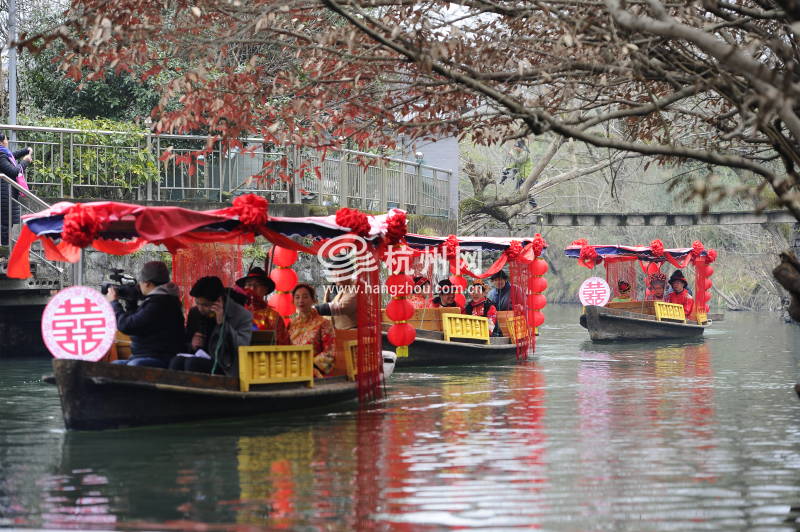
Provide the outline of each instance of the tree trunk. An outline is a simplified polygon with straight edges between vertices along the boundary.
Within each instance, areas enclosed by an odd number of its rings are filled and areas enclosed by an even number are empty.
[[[790,293],[791,299],[788,310],[790,317],[796,321],[800,321],[800,263],[794,253],[787,250],[780,254],[781,262],[773,271],[773,275],[780,285]]]

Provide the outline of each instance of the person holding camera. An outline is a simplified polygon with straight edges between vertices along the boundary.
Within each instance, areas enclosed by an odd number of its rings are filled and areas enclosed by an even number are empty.
[[[127,360],[117,360],[114,364],[121,364],[167,368],[171,358],[181,350],[184,337],[184,318],[177,285],[171,282],[168,268],[164,262],[151,260],[142,267],[138,282],[143,298],[137,306],[132,305],[126,310],[119,300],[118,290],[112,286],[108,288],[107,298],[115,312],[118,330],[130,336],[132,356]]]
[[[28,147],[16,152],[12,152],[9,147],[9,138],[5,135],[0,133],[0,172],[25,189],[29,189],[24,176],[24,171],[32,161],[32,148]],[[4,181],[0,181],[0,245],[9,245],[12,226],[20,223],[20,208],[17,202],[21,192]]]

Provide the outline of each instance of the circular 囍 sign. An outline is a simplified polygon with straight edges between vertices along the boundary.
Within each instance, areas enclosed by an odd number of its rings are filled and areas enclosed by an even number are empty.
[[[44,310],[42,321],[42,335],[46,347],[55,358],[75,359],[91,361],[98,361],[108,352],[115,338],[116,320],[114,312],[110,304],[100,292],[90,287],[74,286],[60,291],[53,297]]]
[[[579,298],[583,306],[593,305],[600,306],[606,305],[611,298],[612,291],[608,284],[603,278],[597,277],[592,277],[585,280],[580,287],[579,292]]]

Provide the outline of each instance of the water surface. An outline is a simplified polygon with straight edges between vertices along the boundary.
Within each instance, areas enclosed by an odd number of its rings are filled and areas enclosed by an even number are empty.
[[[450,528],[584,530],[796,530],[800,503],[800,404],[794,393],[800,329],[780,322],[774,314],[728,313],[700,343],[592,344],[577,323],[577,307],[549,306],[535,361],[491,367],[436,368],[393,375],[386,399],[366,410],[351,402],[330,411],[91,433],[65,433],[55,388],[39,381],[49,370],[49,360],[0,359],[0,526],[73,529],[228,530],[282,529],[303,530],[432,530]]]

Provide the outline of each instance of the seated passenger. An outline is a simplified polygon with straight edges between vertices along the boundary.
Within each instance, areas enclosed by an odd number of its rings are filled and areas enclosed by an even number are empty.
[[[276,345],[287,345],[289,341],[284,321],[278,312],[267,304],[266,296],[274,291],[275,285],[262,268],[256,267],[250,269],[246,276],[237,280],[236,285],[245,290],[248,297],[245,308],[253,314],[253,327],[257,330],[273,331]]]
[[[412,295],[408,297],[409,302],[411,302],[415,309],[424,308],[428,307],[430,303],[428,302],[431,284],[429,279],[423,276],[415,276],[413,278],[414,286]]]
[[[451,307],[459,308],[458,313],[463,313],[463,310],[455,300],[457,289],[449,279],[443,279],[438,284],[438,295],[432,300],[432,308]]]
[[[625,280],[618,280],[618,296],[611,300],[614,302],[631,302],[631,285]]]
[[[213,319],[212,327],[208,336],[193,335],[192,347],[198,350],[194,353],[181,353],[170,361],[170,369],[212,373],[223,373],[229,376],[238,376],[238,347],[250,345],[252,333],[252,314],[242,306],[243,300],[231,290],[225,288],[218,277],[210,276],[199,279],[191,289],[190,294],[194,298],[197,312],[204,317]]]
[[[470,288],[470,294],[471,300],[466,303],[464,313],[469,315],[482,316],[487,317],[489,324],[489,330],[492,336],[502,336],[497,321],[497,311],[495,306],[492,301],[485,296],[486,289],[486,285],[484,281],[480,279],[475,279]]]
[[[109,287],[106,297],[116,313],[117,329],[131,337],[131,357],[126,360],[116,360],[113,364],[166,368],[171,358],[181,350],[184,339],[184,330],[183,311],[177,286],[170,281],[169,271],[165,263],[158,261],[151,261],[143,265],[139,275],[139,287],[144,299],[138,304],[124,309],[120,302],[115,288]]]
[[[292,317],[288,327],[288,332],[291,345],[312,345],[314,349],[314,377],[321,377],[332,372],[334,368],[334,331],[331,322],[320,315],[314,306],[316,299],[315,290],[310,285],[301,283],[296,285],[292,292],[297,313]]]
[[[674,303],[683,305],[686,317],[688,318],[692,312],[694,303],[693,302],[693,298],[687,290],[688,282],[683,275],[682,270],[675,270],[669,279],[669,283],[673,291],[667,295],[665,301],[669,303]]]
[[[487,296],[495,305],[498,311],[505,311],[512,310],[512,292],[514,292],[515,301],[524,301],[524,296],[520,289],[511,285],[508,279],[508,275],[504,270],[500,270],[489,276],[494,288],[490,290]]]
[[[336,294],[330,303],[323,303],[315,305],[315,309],[318,314],[324,316],[331,316],[334,329],[354,329],[358,327],[357,314],[357,308],[358,302],[355,281],[355,265],[354,258],[348,254],[343,254],[326,259],[327,271],[327,279],[336,284],[337,289]]]
[[[665,273],[657,272],[649,276],[648,281],[648,291],[646,295],[646,300],[653,301],[664,301],[664,293],[667,279]]]

